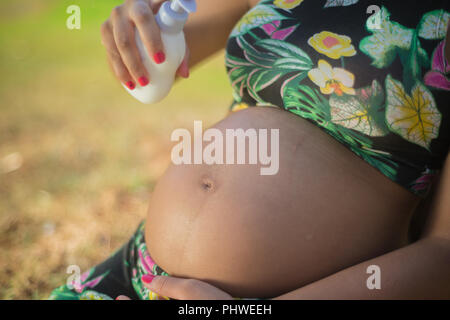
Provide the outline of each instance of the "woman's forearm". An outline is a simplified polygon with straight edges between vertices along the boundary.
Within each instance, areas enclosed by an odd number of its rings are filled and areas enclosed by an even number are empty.
[[[341,271],[328,277],[276,298],[277,299],[450,299],[450,239],[444,238],[429,237],[420,240],[410,245],[376,258]],[[367,268],[372,265],[378,266],[380,271],[380,289],[368,289],[367,280],[372,274],[367,273]]]

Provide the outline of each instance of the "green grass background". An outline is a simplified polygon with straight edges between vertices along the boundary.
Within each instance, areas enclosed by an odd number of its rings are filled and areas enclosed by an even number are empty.
[[[68,276],[66,270],[69,265],[78,265],[83,270],[103,260],[126,240],[145,216],[149,196],[156,181],[169,163],[171,131],[181,127],[191,129],[195,120],[203,120],[206,127],[224,117],[231,99],[231,90],[226,76],[222,52],[192,71],[190,79],[181,81],[175,85],[169,97],[157,105],[143,105],[130,97],[111,74],[100,39],[100,25],[109,15],[112,8],[122,2],[115,0],[0,0],[0,288],[0,299],[45,299],[53,288],[65,282]],[[73,3],[81,7],[81,30],[66,29],[66,8]],[[11,165],[11,153],[17,168],[12,171],[4,169]]]

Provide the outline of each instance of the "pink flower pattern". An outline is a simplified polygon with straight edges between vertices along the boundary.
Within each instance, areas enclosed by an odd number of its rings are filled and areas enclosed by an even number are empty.
[[[281,25],[281,21],[277,20],[266,24],[261,27],[265,32],[268,35],[273,39],[282,40],[286,39],[289,35],[293,33],[298,26],[299,25],[297,25],[282,29],[279,29],[280,25]]]
[[[74,280],[71,284],[76,292],[81,293],[87,288],[93,288],[108,274],[106,273],[86,282],[87,279],[91,276],[94,271],[93,267],[92,269],[89,270],[83,273],[80,277],[80,281],[76,281]]]
[[[446,90],[450,90],[450,80],[447,76],[450,72],[450,66],[448,62],[445,57],[445,41],[442,41],[437,47],[434,52],[433,57],[432,66],[432,70],[426,73],[424,77],[424,81],[426,85],[436,88]]]

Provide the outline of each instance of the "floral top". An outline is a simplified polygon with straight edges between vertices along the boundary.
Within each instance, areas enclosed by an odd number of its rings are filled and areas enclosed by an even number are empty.
[[[450,64],[446,61],[444,52],[447,27],[450,19],[450,0],[409,1],[353,0],[263,0],[246,14],[233,29],[227,45],[226,64],[234,96],[233,111],[255,105],[280,107],[312,122],[324,130],[386,176],[416,194],[424,195],[444,162],[450,147]]]

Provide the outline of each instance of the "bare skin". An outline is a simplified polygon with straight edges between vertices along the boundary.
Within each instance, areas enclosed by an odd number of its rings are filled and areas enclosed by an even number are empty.
[[[411,216],[418,202],[417,198],[403,188],[388,179],[311,123],[285,111],[269,108],[252,108],[231,115],[213,127],[223,131],[227,128],[280,128],[280,172],[274,176],[260,176],[258,166],[232,165],[211,166],[207,165],[171,166],[158,183],[151,198],[146,227],[146,241],[154,261],[173,276],[203,280],[234,296],[247,297],[278,297],[284,299],[340,297],[367,298],[365,261],[383,264],[391,273],[391,283],[411,283],[411,279],[418,271],[443,270],[448,267],[450,240],[449,207],[442,209],[434,217],[434,226],[426,240],[407,246],[406,236]],[[244,13],[259,1],[243,1],[199,0],[199,12],[191,18],[185,29],[190,53],[177,71],[180,76],[187,76],[187,67],[200,61],[224,47],[231,28]],[[133,40],[128,23],[148,24],[161,1],[131,0],[113,12],[113,16],[102,26],[102,36],[113,69],[121,82],[137,81],[143,74],[131,43],[118,36],[123,33]],[[441,298],[448,292],[448,279],[436,276],[432,285],[441,289],[432,291],[423,281],[417,292],[430,292]],[[164,50],[158,43],[159,30],[150,28],[153,32],[144,43],[150,52]],[[412,295],[410,286],[405,285],[385,298]],[[422,263],[416,272],[400,273],[404,260],[408,265]],[[143,15],[136,14],[136,4],[144,11]],[[159,288],[165,296],[164,292],[162,283]],[[449,45],[445,50],[449,57]]]
[[[255,107],[232,114],[213,127],[223,130],[233,128],[280,128],[280,171],[274,176],[261,176],[257,165],[172,165],[159,181],[152,195],[146,223],[146,240],[150,253],[157,264],[173,276],[205,280],[237,297],[273,297],[300,287],[350,266],[405,245],[410,215],[418,201],[412,194],[385,177],[317,127],[301,118],[280,109]]]

